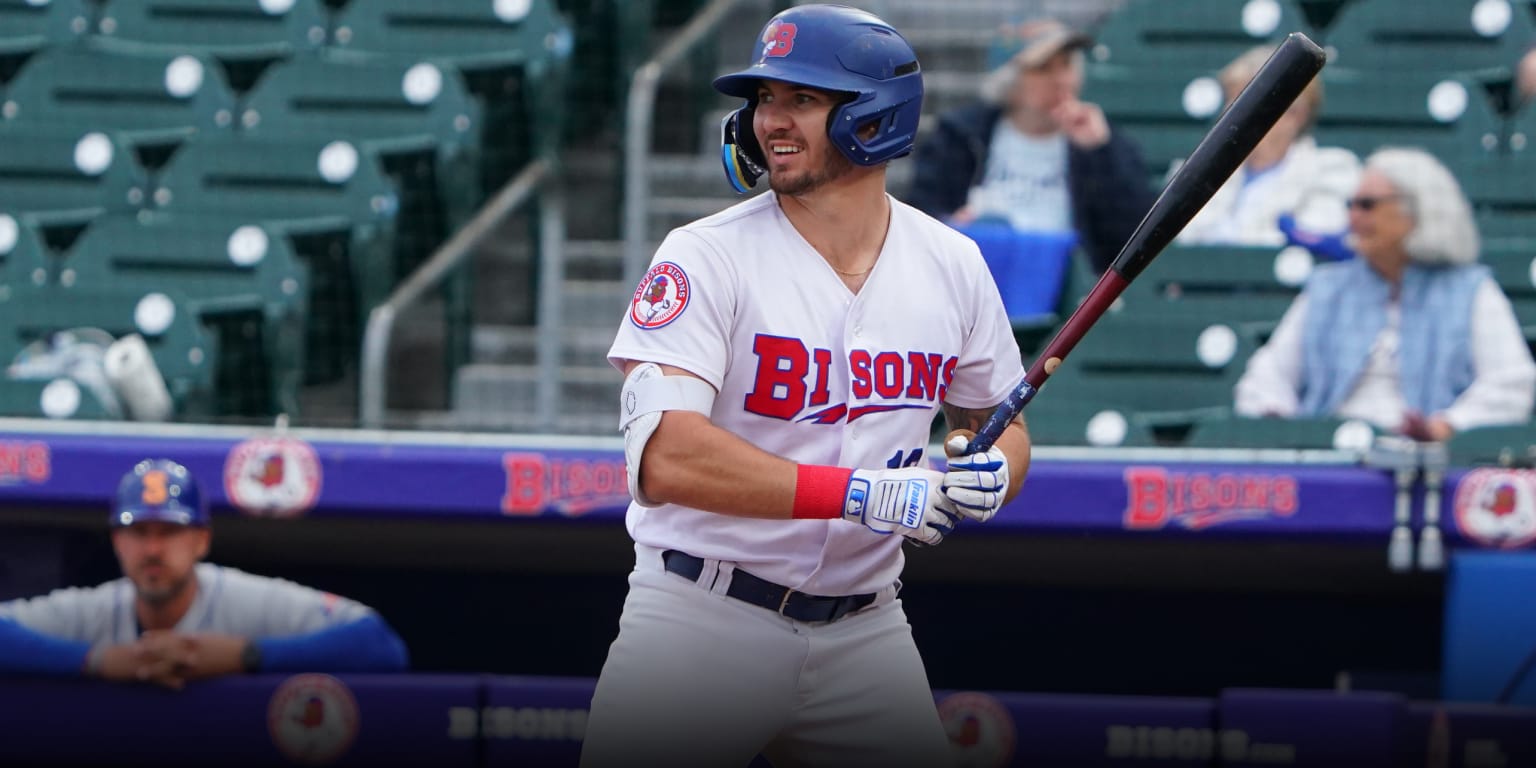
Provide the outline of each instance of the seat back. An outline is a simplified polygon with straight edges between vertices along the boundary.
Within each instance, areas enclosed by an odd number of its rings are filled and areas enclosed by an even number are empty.
[[[208,416],[218,355],[217,341],[210,337],[197,319],[192,301],[174,290],[141,291],[115,287],[89,290],[50,286],[22,285],[14,285],[0,295],[0,361],[11,362],[26,345],[60,331],[78,328],[97,328],[118,339],[134,332],[143,336],[180,416]]]
[[[1124,7],[1109,16],[1097,34],[1093,54],[1094,60],[1128,66],[1187,67],[1218,69],[1255,45],[1278,42],[1291,32],[1312,33],[1304,16],[1290,0],[1182,0],[1172,3],[1155,0],[1131,0]]]
[[[1140,148],[1153,185],[1194,150],[1223,108],[1223,92],[1216,78],[1216,69],[1178,66],[1139,67],[1117,64],[1090,66],[1085,73],[1083,100],[1098,104],[1115,127],[1134,139]]]
[[[0,143],[5,149],[0,155],[0,212],[32,212],[78,210],[131,212],[146,206],[148,182],[143,168],[138,165],[128,144],[120,134],[96,130],[84,131],[59,130],[35,133],[7,129],[0,132]]]
[[[320,47],[326,42],[327,19],[321,0],[110,0],[104,7],[97,25],[99,36],[105,40],[207,53],[220,58],[277,58]]]
[[[1536,36],[1529,4],[1521,0],[1357,0],[1344,9],[1330,31],[1329,42],[1335,51],[1337,65],[1399,74],[1413,70],[1447,73],[1464,72],[1512,65]]]
[[[9,88],[8,123],[36,131],[76,126],[92,128],[108,127],[121,132],[170,129],[230,130],[236,102],[220,68],[210,59],[185,53],[140,52],[132,53],[83,47],[52,48],[31,58]]]
[[[0,0],[0,54],[16,54],[40,50],[51,45],[72,43],[92,29],[97,11],[96,4],[87,0],[56,0],[40,3],[35,0]]]

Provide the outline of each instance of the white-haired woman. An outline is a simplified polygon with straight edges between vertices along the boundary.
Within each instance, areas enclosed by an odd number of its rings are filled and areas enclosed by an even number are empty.
[[[1346,228],[1345,200],[1357,185],[1361,166],[1355,154],[1343,148],[1318,146],[1310,132],[1323,105],[1324,91],[1321,79],[1313,79],[1259,143],[1245,161],[1177,237],[1180,244],[1283,245],[1288,241],[1279,221],[1287,216],[1295,228],[1315,235],[1336,235]],[[1260,46],[1250,49],[1223,68],[1218,77],[1229,103],[1243,90],[1274,51],[1274,46]]]
[[[1525,422],[1530,418],[1536,393],[1536,367],[1509,302],[1486,267],[1477,264],[1480,242],[1470,207],[1453,175],[1433,156],[1419,149],[1383,148],[1367,158],[1356,193],[1348,200],[1350,237],[1358,259],[1318,266],[1269,341],[1253,355],[1235,391],[1238,414],[1355,418],[1422,440],[1442,441],[1470,427]]]

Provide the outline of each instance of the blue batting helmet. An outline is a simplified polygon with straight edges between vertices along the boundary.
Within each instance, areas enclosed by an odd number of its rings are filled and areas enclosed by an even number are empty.
[[[208,525],[209,518],[196,482],[184,466],[168,459],[147,459],[140,462],[121,479],[112,507],[110,522],[111,527],[122,527],[141,522],[163,522],[200,527]]]
[[[745,69],[717,78],[712,85],[722,93],[747,99],[747,104],[726,116],[722,122],[722,157],[728,179],[738,192],[747,192],[764,172],[767,161],[752,131],[752,120],[759,81],[766,79],[848,94],[851,98],[831,111],[827,133],[835,146],[853,163],[869,167],[909,153],[913,148],[922,106],[922,75],[914,50],[895,29],[871,13],[839,5],[806,5],[791,8],[770,19],[754,46],[755,63]],[[879,125],[876,133],[867,140],[859,136],[860,130],[873,123]]]

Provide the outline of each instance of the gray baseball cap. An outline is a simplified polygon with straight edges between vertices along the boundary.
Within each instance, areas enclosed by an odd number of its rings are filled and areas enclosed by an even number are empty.
[[[989,60],[994,68],[1009,62],[1016,62],[1027,68],[1038,67],[1063,50],[1086,48],[1092,45],[1092,39],[1061,22],[1051,19],[1037,19],[1008,25],[1002,28],[989,53]]]

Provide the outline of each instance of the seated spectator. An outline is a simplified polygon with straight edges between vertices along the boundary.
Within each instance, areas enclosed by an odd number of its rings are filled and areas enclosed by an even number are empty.
[[[1343,148],[1319,147],[1310,132],[1323,105],[1324,92],[1321,78],[1314,78],[1239,167],[1180,234],[1177,241],[1184,244],[1285,245],[1289,240],[1280,223],[1283,216],[1293,220],[1291,226],[1316,237],[1340,233],[1348,227],[1344,201],[1354,191],[1361,171],[1357,156]],[[1218,76],[1229,104],[1237,97],[1275,50],[1271,45],[1251,49],[1227,65]]]
[[[1139,149],[1132,140],[1112,128],[1099,106],[1078,100],[1084,79],[1084,48],[1090,41],[1057,21],[1041,19],[1010,27],[996,58],[1001,59],[982,86],[982,101],[941,114],[934,134],[917,144],[914,180],[907,202],[935,217],[960,226],[982,219],[1000,219],[1021,231],[1050,234],[1073,232],[1097,274],[1106,269],[1152,204],[1154,196]]]
[[[202,562],[211,543],[210,518],[195,481],[182,465],[162,459],[142,461],[123,477],[110,510],[111,539],[125,577],[89,589],[62,589],[40,597],[0,603],[0,673],[147,682],[180,689],[185,681],[238,673],[320,671],[401,671],[407,667],[407,652],[400,638],[372,609],[353,601],[289,582]]]
[[[1480,243],[1470,206],[1453,175],[1433,156],[1419,149],[1383,148],[1367,158],[1358,188],[1348,204],[1351,235],[1358,258],[1317,267],[1267,343],[1253,355],[1235,389],[1235,410],[1241,415],[1357,418],[1422,441],[1444,441],[1458,431],[1485,425],[1520,423],[1529,420],[1536,395],[1536,367],[1509,302],[1486,267],[1476,264]]]

